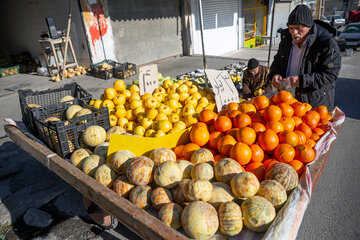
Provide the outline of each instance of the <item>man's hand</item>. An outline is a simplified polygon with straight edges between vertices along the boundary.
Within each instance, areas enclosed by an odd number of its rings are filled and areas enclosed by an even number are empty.
[[[290,82],[291,86],[295,87],[299,87],[299,83],[300,79],[299,81],[299,76],[295,75],[297,76],[291,76],[283,80],[288,80]]]
[[[275,75],[274,75],[272,79],[272,83],[273,87],[278,89],[282,88],[282,84],[281,86],[280,82],[282,79],[281,75],[277,74]]]

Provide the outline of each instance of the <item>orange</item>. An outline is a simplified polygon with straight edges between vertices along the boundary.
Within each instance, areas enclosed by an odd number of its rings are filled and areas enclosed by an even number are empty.
[[[277,95],[274,95],[270,97],[269,101],[270,105],[278,104],[279,102],[278,98],[277,100]]]
[[[291,104],[291,108],[292,107],[294,111],[294,115],[298,117],[302,117],[306,112],[306,107],[303,103],[299,102],[294,102],[296,103]]]
[[[217,148],[217,142],[223,135],[224,137],[224,134],[220,132],[216,131],[214,132],[213,132],[209,135],[209,139],[208,146],[213,149],[216,150]]]
[[[326,106],[321,105],[321,106],[316,107],[315,110],[316,111],[319,113],[321,121],[322,120],[323,120],[327,118],[328,114],[328,110]]]
[[[250,162],[245,168],[245,170],[252,173],[258,178],[259,182],[263,181],[264,180],[265,170],[264,164],[260,162]]]
[[[255,106],[256,110],[260,110],[264,109],[269,106],[269,100],[266,96],[262,95],[260,95],[256,97],[251,100],[251,103]]]
[[[252,144],[251,143],[250,148],[252,152],[252,154],[251,161],[256,162],[262,162],[264,159],[264,152],[260,146],[256,144]]]
[[[233,128],[231,129],[227,131],[226,130],[226,135],[230,135],[235,138],[236,138],[237,130],[238,132],[239,128]]]
[[[214,156],[215,164],[219,161],[224,158],[226,158],[226,156],[222,154],[218,154]]]
[[[312,108],[312,106],[308,103],[304,103],[306,102],[302,103],[305,105],[306,112],[310,111]]]
[[[190,135],[191,142],[195,143],[200,146],[204,146],[209,140],[209,133],[206,125],[203,122],[204,126],[203,126],[198,123],[191,128]]]
[[[283,124],[284,131],[293,131],[295,127],[295,120],[293,118],[289,117],[283,117],[278,121]]]
[[[294,113],[294,111],[292,107],[288,104],[286,103],[280,103],[279,105],[278,103],[278,107],[281,109],[282,113],[282,116],[285,117],[292,117]]]
[[[320,120],[317,120],[314,114],[310,113],[310,110],[309,112],[305,114],[302,118],[303,123],[304,123],[310,127],[312,129],[316,127],[318,125],[319,121]]]
[[[313,148],[316,144],[316,142],[315,141],[311,139],[307,139],[305,143],[305,145],[307,145]]]
[[[311,128],[305,123],[302,123],[295,129],[302,132],[305,134],[306,138],[311,138],[312,132]]]
[[[317,111],[313,110],[311,110],[307,112],[307,114],[311,114],[316,120],[317,121],[319,122],[321,120],[320,115]]]
[[[279,143],[279,139],[277,135],[273,130],[269,129],[267,129],[267,130],[259,134],[258,142],[261,148],[265,151],[271,151],[275,149],[278,145]]]
[[[184,145],[180,145],[174,148],[174,152],[177,158],[179,158],[183,157],[182,153],[183,151]]]
[[[185,159],[190,160],[192,155],[196,150],[200,149],[200,146],[194,143],[189,143],[187,144],[183,147],[183,149],[182,154]]]
[[[214,125],[217,131],[224,132],[225,132],[230,129],[232,128],[232,123],[230,119],[231,118],[229,118],[225,116],[219,116],[215,121]]]
[[[222,109],[218,114],[218,116],[226,116],[227,112],[229,111],[225,109]]]
[[[266,122],[266,126],[265,124],[266,129],[270,129],[274,131],[276,133],[278,133],[284,131],[284,127],[282,123],[277,121],[270,121]]]
[[[218,152],[225,155],[229,155],[231,149],[234,144],[235,146],[236,141],[233,137],[229,135],[224,135],[226,136],[222,136],[217,142],[217,148]]]
[[[251,123],[252,122],[250,117],[249,115],[245,113],[241,113],[241,114],[236,115],[233,121],[235,127],[238,128],[249,126]]]
[[[253,104],[244,102],[240,104],[238,110],[243,113],[254,112],[254,113],[256,112],[256,108]]]
[[[279,133],[279,143],[286,143],[293,147],[297,146],[299,142],[299,137],[295,132],[291,131],[285,131],[281,133]],[[306,140],[305,134],[304,137]]]
[[[297,145],[305,144],[307,140],[306,136],[302,131],[296,130],[293,132],[296,133],[298,136],[299,140]]]
[[[230,111],[234,110],[238,110],[239,106],[238,103],[234,102],[230,102],[228,105],[227,103],[226,110]]]
[[[294,159],[295,155],[295,151],[293,147],[288,144],[284,143],[282,143],[278,145],[274,152],[274,154],[275,158],[279,160],[281,162],[287,163]]]
[[[252,123],[257,122],[265,124],[265,120],[263,118],[263,114],[258,112],[257,113],[251,112],[250,113],[246,113],[250,116],[251,120]]]
[[[208,127],[209,133],[212,133],[216,131],[215,125],[213,124],[212,124]]]
[[[217,116],[217,115],[214,111],[206,109],[202,110],[204,111],[201,111],[198,118],[200,122],[203,122],[209,125],[213,123]]]
[[[294,119],[295,123],[295,127],[296,127],[302,123],[303,122],[300,117],[294,116],[291,118]]]
[[[278,103],[288,103],[288,104],[292,102],[293,101],[293,97],[291,93],[285,90],[283,90],[279,91],[276,95],[276,97],[278,101]]]
[[[313,131],[311,132],[315,133],[321,137],[325,132],[324,131],[324,130],[318,127],[315,128],[311,130]]]
[[[266,121],[279,121],[282,115],[281,109],[277,106],[273,105],[269,105],[265,110],[263,116]]]
[[[303,163],[306,164],[312,162],[315,158],[315,152],[312,147],[308,146],[308,145],[303,144],[298,146],[295,149],[295,158],[299,160]]]
[[[241,112],[237,110],[231,110],[227,112],[226,116],[229,117],[233,122],[233,118],[234,119],[236,115],[241,114]]]
[[[252,155],[252,152],[250,148],[247,144],[239,142],[237,142],[237,143],[233,145],[230,151],[230,157],[235,160],[239,162],[240,165],[245,165],[249,163],[251,159]]]
[[[236,139],[241,142],[246,144],[250,145],[254,143],[256,139],[256,134],[255,130],[249,127],[242,127],[241,129],[240,127],[236,134]]]
[[[297,172],[299,177],[301,176],[305,169],[305,167],[303,163],[301,161],[297,160],[293,160],[288,163],[288,164],[292,166],[296,171]]]
[[[258,122],[255,122],[251,124],[250,127],[253,128],[257,135],[259,135],[260,132],[264,132],[266,129],[266,128],[263,124]]]
[[[312,133],[312,135],[310,139],[316,142],[320,139],[319,135],[315,133]]]
[[[263,163],[265,168],[267,168],[273,164],[278,163],[279,163],[279,161],[275,159],[268,159],[263,162],[265,163]]]
[[[327,114],[329,115],[324,119],[321,120],[321,124],[325,124],[324,125],[328,124],[328,122],[332,119],[332,115],[331,114]]]

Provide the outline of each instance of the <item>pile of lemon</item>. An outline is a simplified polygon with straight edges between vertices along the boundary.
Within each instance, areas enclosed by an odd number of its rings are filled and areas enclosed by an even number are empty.
[[[118,80],[114,82],[112,88],[106,88],[103,94],[99,100],[91,99],[90,104],[97,108],[107,107],[109,111],[110,125],[123,127],[128,133],[148,137],[160,137],[174,132],[183,130],[188,127],[197,122],[197,115],[204,109],[208,109],[213,110],[216,105],[213,91],[209,88],[199,89],[195,82],[180,80],[175,83],[168,79],[152,93],[146,93],[140,97],[140,90],[138,85],[133,85],[126,87],[123,80]]]

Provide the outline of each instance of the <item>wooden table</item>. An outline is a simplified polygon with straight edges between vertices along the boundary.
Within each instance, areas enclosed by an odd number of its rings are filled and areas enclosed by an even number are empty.
[[[46,65],[50,76],[53,76],[53,70],[57,70],[57,73],[60,73],[63,66],[59,60],[58,56],[58,52],[57,49],[60,49],[62,55],[62,59],[64,59],[65,54],[63,45],[65,45],[65,38],[61,37],[62,38],[53,39],[39,40],[40,45],[44,56]],[[71,55],[74,62],[72,62],[66,63],[65,68],[73,67],[78,66],[78,63],[76,57],[71,40],[71,38],[69,38],[69,42],[68,42]],[[49,57],[45,50],[46,46],[50,46],[50,49],[55,60],[55,65],[49,63]]]

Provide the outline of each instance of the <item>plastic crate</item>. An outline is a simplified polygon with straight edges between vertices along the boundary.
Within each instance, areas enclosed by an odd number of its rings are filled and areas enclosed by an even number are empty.
[[[40,139],[51,149],[63,158],[70,158],[71,153],[77,149],[82,148],[86,148],[93,149],[86,145],[83,140],[82,135],[86,128],[93,125],[101,126],[107,131],[110,127],[108,108],[97,109],[84,103],[76,99],[75,104],[79,103],[82,107],[91,109],[93,113],[68,120],[66,118],[66,110],[70,105],[66,103],[59,103],[51,105],[47,107],[37,108],[34,111],[36,127],[37,127]],[[44,120],[49,117],[56,117],[60,119],[60,121],[44,123]]]
[[[0,77],[5,77],[17,74],[19,73],[19,66],[17,65],[15,66],[13,66],[5,68],[0,68]]]
[[[87,103],[92,99],[92,95],[76,83],[72,83],[66,84],[63,87],[55,89],[50,89],[42,91],[37,91],[35,92],[30,89],[24,90],[20,90],[18,91],[20,103],[22,114],[22,119],[24,123],[32,133],[36,136],[38,136],[37,127],[36,129],[35,120],[33,114],[34,107],[29,107],[29,104],[35,104],[43,107],[58,103],[59,103],[60,99],[64,97],[69,95],[74,97]]]
[[[118,63],[116,64],[114,68],[114,76],[115,78],[124,79],[129,78],[137,74],[136,65],[132,63],[127,62],[122,64]]]
[[[32,59],[29,52],[24,52],[14,55],[10,55],[11,61],[16,64],[24,63],[27,62],[32,61]]]
[[[106,63],[114,67],[116,64],[116,62],[109,60],[105,60],[103,61],[95,64],[91,64],[91,70],[95,77],[100,78],[107,80],[113,77],[114,76],[113,69],[114,71],[113,67],[112,69],[105,70],[101,70],[101,65],[104,63]]]

